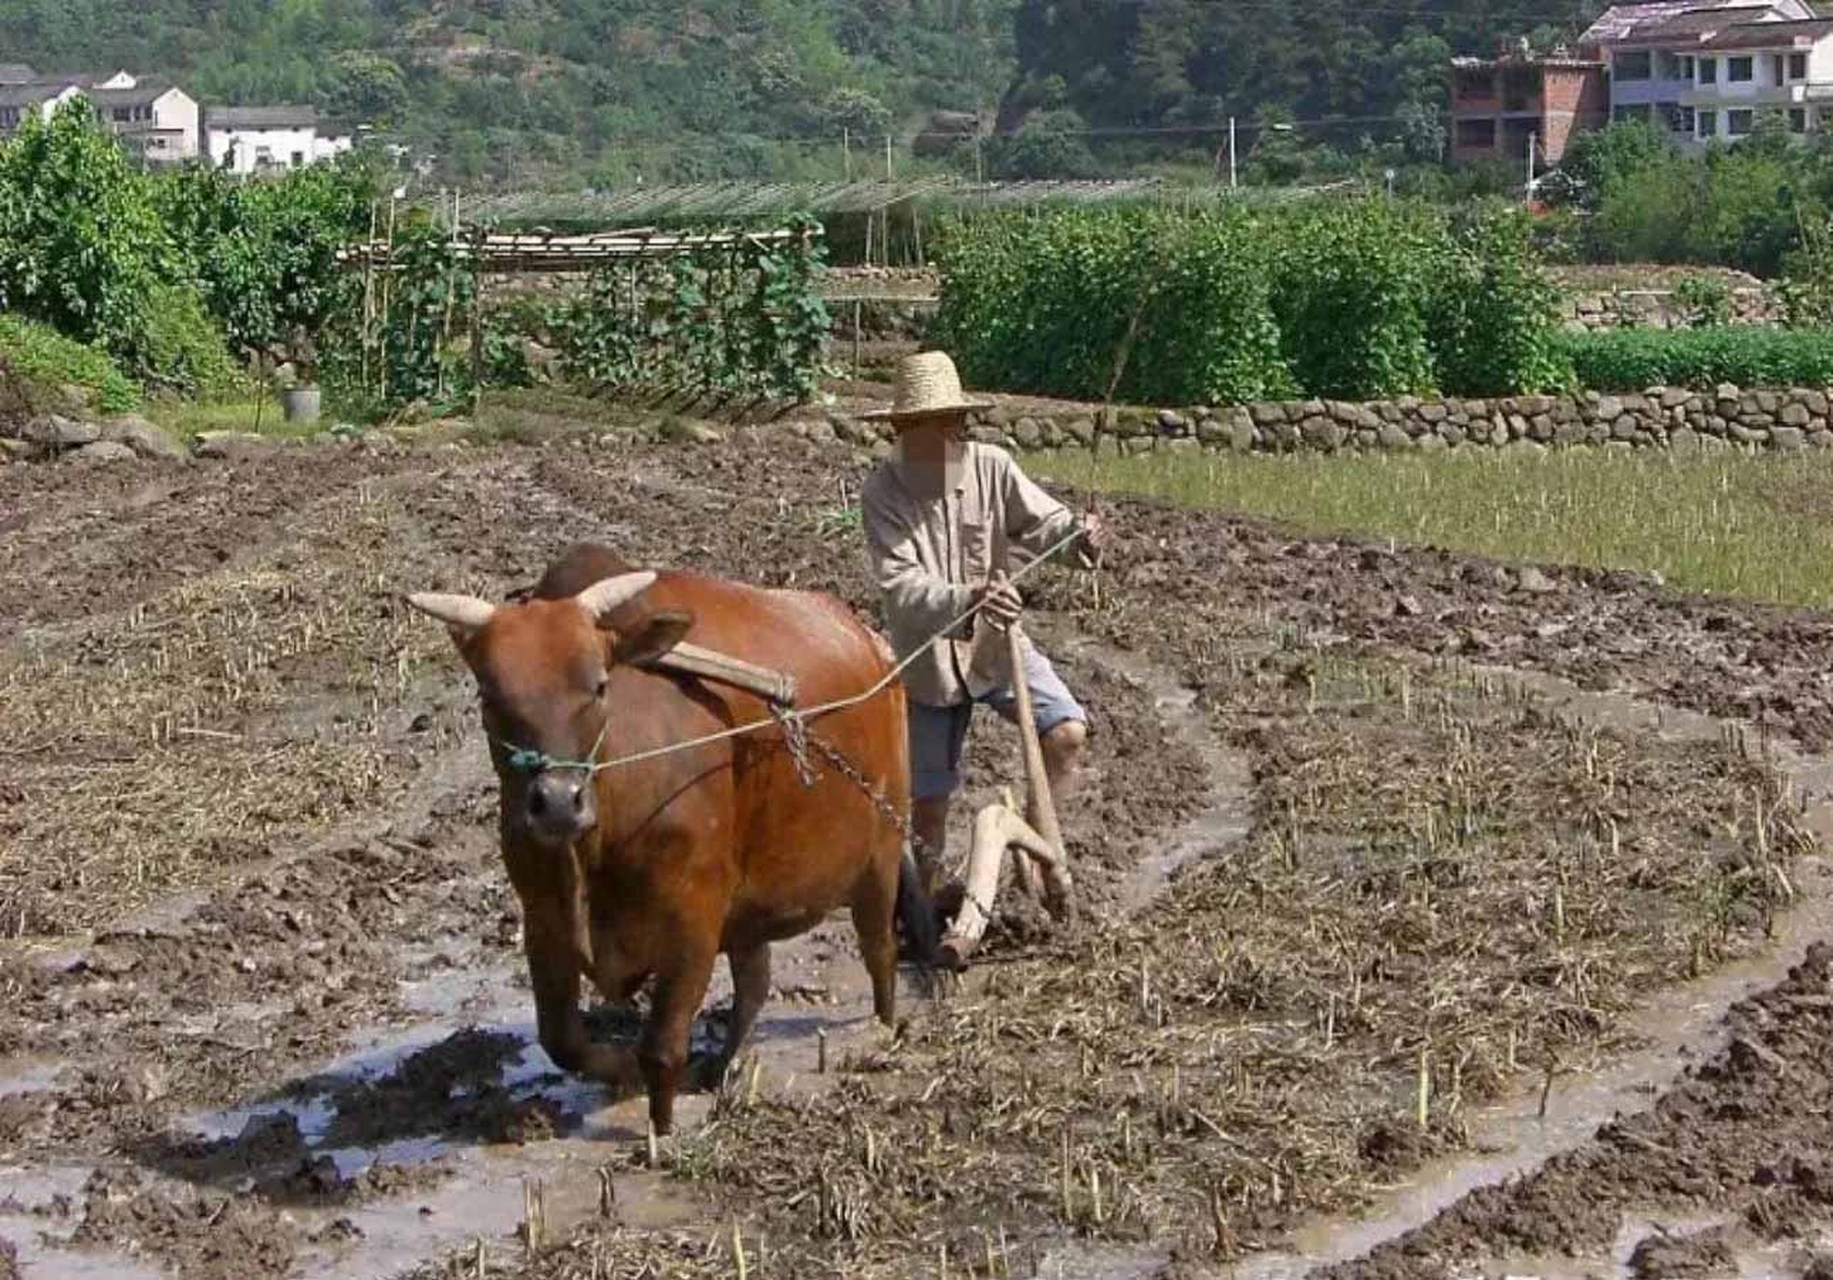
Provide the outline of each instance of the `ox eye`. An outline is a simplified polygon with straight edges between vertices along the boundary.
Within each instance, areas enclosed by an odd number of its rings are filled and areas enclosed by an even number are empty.
[[[595,687],[594,698],[601,699],[606,695],[608,688],[608,677],[601,676],[597,682]]]

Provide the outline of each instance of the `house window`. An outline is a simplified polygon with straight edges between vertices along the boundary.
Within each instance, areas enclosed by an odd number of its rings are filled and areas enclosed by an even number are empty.
[[[1614,64],[1615,72],[1618,79],[1624,81],[1641,81],[1651,79],[1651,54],[1646,51],[1617,53]]]
[[[1688,81],[1694,78],[1695,59],[1692,55],[1679,57],[1679,73],[1677,78]]]
[[[1785,81],[1786,56],[1777,54],[1772,57],[1773,68],[1773,83],[1780,85]]]
[[[1496,136],[1496,122],[1492,119],[1465,119],[1457,121],[1456,130],[1456,142],[1459,147],[1494,149]]]
[[[1807,111],[1803,108],[1790,108],[1788,114],[1788,120],[1790,132],[1799,134],[1807,132]]]
[[[112,118],[117,122],[125,123],[130,122],[133,118],[133,113],[131,109],[127,108],[114,108],[111,112]]]
[[[1728,110],[1726,116],[1727,132],[1730,137],[1741,137],[1749,134],[1752,129],[1754,113],[1750,108]]]
[[[1702,57],[1698,60],[1699,84],[1715,84],[1717,80],[1717,58]]]
[[[291,167],[296,168],[302,167],[305,162],[305,155],[303,151],[294,150],[291,154]]]
[[[1740,56],[1726,58],[1726,77],[1728,82],[1735,83],[1751,82],[1754,78],[1754,62],[1752,56]]]
[[[1804,53],[1789,54],[1787,61],[1787,75],[1790,80],[1795,81],[1806,80],[1808,72],[1808,56]]]
[[[1632,121],[1649,121],[1651,112],[1651,104],[1642,103],[1640,104],[1619,104],[1613,110],[1613,120],[1617,122]]]
[[[1702,139],[1708,139],[1717,135],[1717,114],[1715,109],[1698,109],[1696,116],[1697,126],[1697,136]]]

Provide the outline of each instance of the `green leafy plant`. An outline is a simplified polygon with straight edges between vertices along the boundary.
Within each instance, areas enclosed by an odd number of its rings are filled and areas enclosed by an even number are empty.
[[[149,329],[154,289],[177,273],[178,256],[144,182],[83,99],[59,107],[48,122],[31,115],[13,139],[0,146],[0,307],[46,322],[68,337],[108,349],[132,375],[152,372]]]
[[[639,258],[596,271],[585,293],[545,317],[544,328],[559,346],[567,375],[595,387],[690,395],[737,394],[806,400],[817,386],[830,319],[815,280],[823,255],[817,227],[809,220],[797,220],[789,241],[773,242],[751,237],[667,258]]]
[[[1717,277],[1697,275],[1680,280],[1673,292],[1673,300],[1688,325],[1695,328],[1713,327],[1728,324],[1732,315],[1732,299],[1729,287]]]
[[[132,412],[141,405],[140,391],[104,350],[66,337],[47,325],[16,315],[0,313],[0,362],[17,378],[47,390],[65,386],[83,387],[93,407],[108,413]]]
[[[141,358],[143,378],[157,386],[195,396],[211,396],[228,392],[239,381],[239,373],[218,327],[195,291],[180,285],[161,284],[149,290]]]
[[[1440,385],[1455,394],[1483,396],[1554,391],[1570,387],[1576,376],[1559,340],[1558,291],[1540,268],[1533,227],[1527,214],[1507,204],[1480,205],[1454,221],[1450,241],[1434,259],[1438,271],[1431,284],[1427,329]]]
[[[1602,391],[1638,391],[1656,385],[1709,388],[1725,382],[1744,387],[1833,386],[1833,329],[1776,330],[1753,327],[1715,327],[1689,330],[1626,330],[1563,334],[1560,340],[1582,386]]]
[[[1369,202],[1328,207],[1292,215],[1280,228],[1274,260],[1272,298],[1286,357],[1300,385],[1312,395],[1346,398],[1370,398],[1433,391],[1435,383],[1427,319],[1431,279],[1448,247],[1443,230],[1409,207]]]
[[[417,404],[438,407],[453,402],[472,387],[467,334],[476,279],[471,265],[448,232],[419,216],[397,228],[384,264],[372,272],[348,271],[341,275],[325,336],[322,372],[341,401],[375,415]]]
[[[1264,398],[1290,388],[1271,307],[1264,236],[1256,216],[1233,210],[1188,215],[1161,209],[986,214],[946,222],[939,252],[944,278],[942,301],[929,337],[952,353],[969,382],[991,388],[1086,398],[1171,403]]]
[[[1521,214],[1491,206],[1455,219],[1419,205],[1365,199],[1296,212],[1236,209],[1183,211],[1161,207],[981,214],[946,222],[939,254],[944,276],[942,303],[929,337],[952,352],[971,383],[1007,391],[1162,404],[1237,402],[1293,395],[1363,398],[1442,390],[1468,395],[1547,390],[1568,384],[1571,374],[1554,339],[1556,294],[1542,271],[1530,224]]]

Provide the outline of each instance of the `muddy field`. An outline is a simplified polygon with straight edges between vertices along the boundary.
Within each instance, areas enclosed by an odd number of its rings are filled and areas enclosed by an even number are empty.
[[[1819,839],[1830,834],[1833,618],[1681,598],[1644,579],[1303,538],[1226,517],[1107,502],[1120,542],[1100,576],[1038,579],[1034,625],[1096,717],[1092,763],[1065,818],[1087,918],[1072,931],[1009,915],[968,981],[928,1001],[907,985],[901,1034],[877,1030],[843,919],[782,950],[755,1057],[719,1093],[693,1098],[686,1132],[648,1159],[639,1104],[558,1076],[532,1042],[515,901],[494,861],[494,790],[466,685],[444,635],[399,604],[410,589],[502,595],[570,540],[603,539],[637,560],[832,590],[869,611],[851,502],[866,464],[765,433],[712,447],[661,446],[609,435],[527,447],[330,445],[226,462],[0,469],[0,1134],[0,1275],[1055,1276],[1298,1275],[1315,1262],[1346,1276],[1809,1273],[1833,1223],[1827,954],[1802,957],[1827,920]],[[975,800],[1018,773],[1010,731],[989,722],[975,732]],[[599,1035],[633,1035],[634,1010],[605,1009]]]

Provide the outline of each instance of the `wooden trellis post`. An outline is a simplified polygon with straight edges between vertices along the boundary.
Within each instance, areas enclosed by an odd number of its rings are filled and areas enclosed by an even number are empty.
[[[471,385],[470,392],[470,408],[474,419],[481,409],[481,396],[485,375],[484,360],[483,318],[485,287],[484,269],[486,242],[486,232],[481,222],[473,228],[471,263],[473,288],[472,292],[470,326]]]

